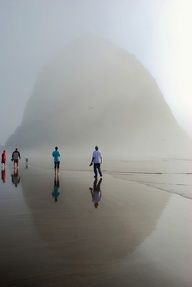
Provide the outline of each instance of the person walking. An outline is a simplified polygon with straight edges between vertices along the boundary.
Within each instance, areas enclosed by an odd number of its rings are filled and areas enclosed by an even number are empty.
[[[6,151],[4,150],[1,156],[1,158],[2,170],[6,169],[5,168],[6,162]]]
[[[97,178],[97,170],[99,173],[100,177],[102,177],[101,167],[102,161],[102,157],[101,153],[98,148],[98,146],[95,146],[95,150],[93,151],[92,158],[91,162],[89,166],[92,166],[93,164],[94,175],[95,173],[94,177]]]
[[[54,159],[54,164],[55,174],[57,172],[58,173],[59,172],[60,162],[60,153],[57,146],[56,145],[54,152],[53,150],[52,155]]]
[[[20,153],[17,148],[16,148],[14,152],[12,154],[12,160],[14,164],[14,169],[17,168],[18,168],[19,159],[21,159]]]

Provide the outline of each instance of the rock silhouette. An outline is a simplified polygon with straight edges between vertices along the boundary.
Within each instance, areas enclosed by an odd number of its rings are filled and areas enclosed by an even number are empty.
[[[98,38],[83,38],[75,41],[66,47],[66,49],[44,68],[40,75],[31,97],[26,107],[21,125],[17,128],[15,132],[7,141],[7,146],[21,146],[27,149],[45,148],[57,144],[63,146],[70,153],[87,153],[87,149],[96,144],[100,145],[106,156],[111,157],[123,158],[131,156],[168,156],[185,155],[190,152],[191,141],[177,123],[163,97],[155,81],[148,71],[138,61],[133,55],[105,40]]]

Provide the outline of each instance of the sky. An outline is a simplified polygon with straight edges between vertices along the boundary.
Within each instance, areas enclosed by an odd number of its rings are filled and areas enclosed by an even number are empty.
[[[67,43],[82,36],[97,35],[110,40],[120,47],[135,55],[138,60],[148,69],[156,81],[179,124],[192,136],[192,115],[191,111],[192,103],[192,88],[190,76],[192,64],[192,36],[191,31],[192,21],[190,13],[192,6],[191,0],[62,0],[0,0],[0,89],[1,109],[0,144],[4,144],[9,136],[21,122],[26,103],[33,93],[33,89],[39,74],[45,65],[64,49]]]

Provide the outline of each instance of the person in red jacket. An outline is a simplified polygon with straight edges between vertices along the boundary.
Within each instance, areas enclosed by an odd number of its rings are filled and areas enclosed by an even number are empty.
[[[4,150],[1,156],[1,159],[2,169],[5,169],[6,161],[6,151]]]

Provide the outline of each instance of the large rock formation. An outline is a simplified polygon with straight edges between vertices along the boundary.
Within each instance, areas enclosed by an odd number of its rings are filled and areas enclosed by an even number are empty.
[[[76,41],[69,46],[43,70],[38,80],[32,96],[27,104],[22,123],[8,140],[7,145],[34,149],[50,147],[54,145],[64,146],[66,150],[77,154],[86,152],[96,144],[110,157],[127,158],[131,156],[171,156],[189,154],[191,142],[178,125],[163,97],[155,81],[148,71],[138,62],[134,56],[106,41],[99,39],[93,38]]]

